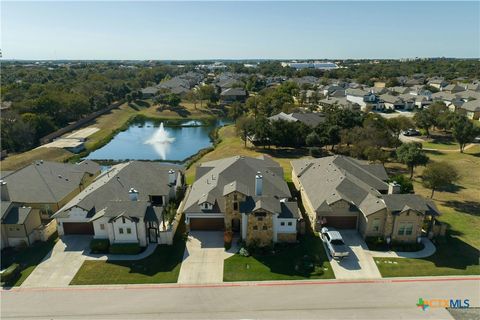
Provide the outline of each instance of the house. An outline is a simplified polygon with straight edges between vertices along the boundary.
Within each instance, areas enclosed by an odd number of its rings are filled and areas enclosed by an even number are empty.
[[[256,244],[260,246],[265,246],[275,242],[295,242],[297,235],[297,222],[301,219],[296,201],[290,201],[292,196],[286,182],[284,181],[283,168],[269,157],[263,156],[256,158],[236,156],[203,163],[196,168],[196,180],[187,192],[184,209],[186,224],[189,230],[224,230],[238,233],[247,244]]]
[[[322,107],[330,107],[337,106],[343,109],[345,109],[360,110],[361,108],[359,104],[348,101],[346,97],[328,97],[319,101],[319,105]]]
[[[57,210],[90,184],[93,179],[100,173],[100,166],[93,161],[85,161],[75,164],[61,163],[39,160],[28,166],[12,172],[2,172],[1,185],[1,218],[2,248],[8,246],[29,245],[38,240],[46,240],[48,233],[53,233],[56,227],[55,222],[52,223],[51,214]]]
[[[346,93],[346,92],[345,88],[338,85],[330,85],[323,88],[323,95],[329,97],[345,97]]]
[[[394,94],[405,94],[409,93],[411,89],[406,87],[400,86],[396,86],[388,88],[389,91]]]
[[[472,120],[480,120],[480,100],[473,100],[466,102],[458,109],[463,113],[468,117],[466,118],[468,118]]]
[[[313,112],[301,113],[297,112],[288,114],[281,112],[268,118],[271,121],[275,121],[280,120],[292,122],[300,122],[304,124],[309,127],[313,128],[317,126],[321,123],[325,122],[325,116],[320,113],[311,113]]]
[[[425,220],[439,214],[433,203],[417,195],[411,194],[399,194],[400,186],[395,183],[387,183],[387,174],[382,164],[373,164],[348,157],[336,155],[317,159],[303,159],[292,161],[292,179],[295,186],[300,192],[306,212],[313,228],[318,231],[324,226],[342,229],[356,229],[363,238],[370,237],[381,237],[387,240],[403,242],[415,242],[422,234],[422,227]]]
[[[353,103],[360,105],[362,111],[364,111],[371,107],[376,110],[383,110],[384,106],[382,102],[378,99],[377,95],[371,92],[366,91],[359,89],[350,89],[350,88],[346,90],[346,96],[347,100]]]
[[[384,94],[380,95],[380,98],[383,102],[386,109],[394,110],[401,109],[401,110],[406,109],[404,100],[401,97],[388,94]]]
[[[451,84],[444,87],[443,87],[441,91],[446,92],[448,92],[454,94],[459,92],[466,91],[466,87],[465,86],[461,86],[456,84]]]
[[[146,87],[141,90],[142,95],[142,99],[145,99],[152,98],[159,92],[159,88],[155,87]]]
[[[154,162],[133,161],[116,165],[98,177],[90,186],[59,210],[53,216],[57,222],[59,235],[76,234],[82,234],[93,235],[95,239],[109,239],[110,243],[138,243],[144,247],[149,243],[168,243],[161,237],[162,231],[167,231],[170,226],[163,215],[164,207],[176,197],[177,188],[181,187],[183,183],[183,169],[179,166]]]
[[[220,95],[220,99],[225,102],[244,101],[245,101],[247,95],[246,91],[242,88],[229,88],[222,91]]]
[[[448,82],[447,82],[442,78],[435,77],[437,78],[433,78],[428,81],[428,85],[435,88],[439,90],[448,85]]]

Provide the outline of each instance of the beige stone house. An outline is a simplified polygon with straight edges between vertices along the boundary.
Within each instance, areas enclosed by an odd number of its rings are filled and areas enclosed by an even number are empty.
[[[292,161],[292,179],[296,187],[300,191],[303,203],[313,228],[318,231],[324,226],[342,229],[356,229],[364,237],[377,236],[394,241],[405,242],[415,242],[422,234],[422,229],[425,219],[439,214],[434,204],[418,195],[410,194],[400,194],[400,185],[393,183],[386,183],[388,177],[383,165],[370,163],[343,156],[338,155],[317,159],[304,159]]]
[[[100,172],[100,166],[94,162],[84,161],[76,164],[60,163],[40,160],[18,170],[9,172],[2,172],[1,185],[1,201],[2,248],[8,246],[29,245],[38,240],[45,240],[56,228],[55,221],[51,219],[51,214],[61,207],[87,186]]]
[[[196,169],[196,177],[195,181],[187,193],[183,210],[188,230],[223,230],[238,233],[247,244],[255,244],[262,246],[277,242],[296,242],[297,228],[297,222],[300,218],[297,203],[291,200],[291,193],[283,177],[283,169],[269,157],[263,156],[256,158],[237,156],[200,164]]]

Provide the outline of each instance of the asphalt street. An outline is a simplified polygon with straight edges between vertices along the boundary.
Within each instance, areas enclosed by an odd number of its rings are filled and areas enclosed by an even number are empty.
[[[32,288],[18,288],[1,291],[1,319],[78,319],[82,318],[97,319],[335,319],[452,319],[448,312],[441,308],[433,308],[424,311],[416,306],[418,299],[469,299],[471,307],[480,307],[480,277],[451,277],[447,278],[412,278],[348,281],[330,280],[303,282],[251,283],[238,283],[211,285],[168,285],[84,286],[77,287],[36,289]]]

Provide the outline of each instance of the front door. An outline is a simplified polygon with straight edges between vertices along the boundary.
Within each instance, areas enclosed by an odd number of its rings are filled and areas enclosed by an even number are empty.
[[[157,243],[158,241],[157,235],[158,233],[156,228],[150,228],[148,229],[149,231],[149,242],[152,243]]]

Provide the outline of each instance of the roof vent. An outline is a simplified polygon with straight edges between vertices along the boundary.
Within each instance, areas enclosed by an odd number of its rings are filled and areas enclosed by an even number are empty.
[[[57,177],[61,179],[63,177],[61,175],[57,175],[59,176]]]

